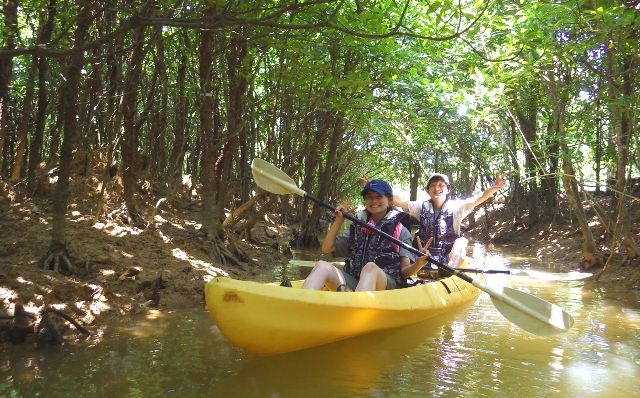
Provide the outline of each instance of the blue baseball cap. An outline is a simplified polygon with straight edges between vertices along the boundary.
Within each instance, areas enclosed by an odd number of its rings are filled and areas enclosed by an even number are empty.
[[[361,192],[361,195],[364,197],[368,191],[373,191],[378,193],[382,195],[394,195],[391,187],[386,181],[382,180],[371,180],[366,184],[364,188]]]

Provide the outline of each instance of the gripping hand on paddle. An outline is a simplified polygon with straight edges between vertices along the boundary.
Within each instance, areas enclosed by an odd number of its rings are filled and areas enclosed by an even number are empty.
[[[343,212],[347,212],[349,210],[344,206],[339,206],[335,208],[335,221],[331,225],[321,245],[321,251],[324,253],[333,253],[335,250],[335,243],[340,229],[345,219]]]

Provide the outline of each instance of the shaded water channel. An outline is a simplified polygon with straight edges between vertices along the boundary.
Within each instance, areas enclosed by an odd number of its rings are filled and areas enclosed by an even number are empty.
[[[73,396],[122,397],[354,397],[621,397],[640,396],[640,303],[633,300],[625,302],[609,299],[610,293],[581,280],[582,275],[553,272],[553,267],[532,269],[526,259],[488,251],[477,245],[474,254],[491,268],[506,267],[519,272],[514,276],[489,276],[489,283],[509,285],[560,305],[575,317],[575,325],[568,333],[551,337],[536,337],[513,326],[496,311],[487,295],[483,293],[475,304],[416,325],[367,335],[312,349],[273,357],[260,357],[245,353],[228,342],[203,310],[169,313],[155,312],[133,324],[113,328],[100,345],[93,347],[65,347],[34,351],[29,347],[14,347],[0,355],[0,397],[64,397]]]

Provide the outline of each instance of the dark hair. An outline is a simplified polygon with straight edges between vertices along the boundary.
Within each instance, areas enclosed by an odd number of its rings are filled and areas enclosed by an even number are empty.
[[[430,176],[427,183],[427,190],[433,182],[437,181],[441,181],[445,182],[445,183],[450,190],[452,188],[451,187],[449,179],[445,174],[438,173],[434,173],[430,175]]]

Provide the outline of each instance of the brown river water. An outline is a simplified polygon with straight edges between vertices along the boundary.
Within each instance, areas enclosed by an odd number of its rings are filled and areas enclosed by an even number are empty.
[[[493,268],[511,268],[515,275],[489,275],[489,285],[507,285],[560,305],[574,317],[575,325],[567,333],[550,337],[537,337],[513,326],[495,310],[488,295],[483,293],[476,302],[449,314],[415,325],[354,338],[312,349],[271,357],[253,356],[230,344],[211,321],[205,309],[169,313],[156,311],[132,324],[115,327],[106,333],[104,343],[89,347],[65,346],[34,351],[31,347],[16,346],[0,354],[0,397],[470,397],[640,397],[640,303],[636,299],[612,300],[616,293],[583,281],[584,274],[554,272],[552,265],[532,269],[527,259],[475,246],[473,256]]]

